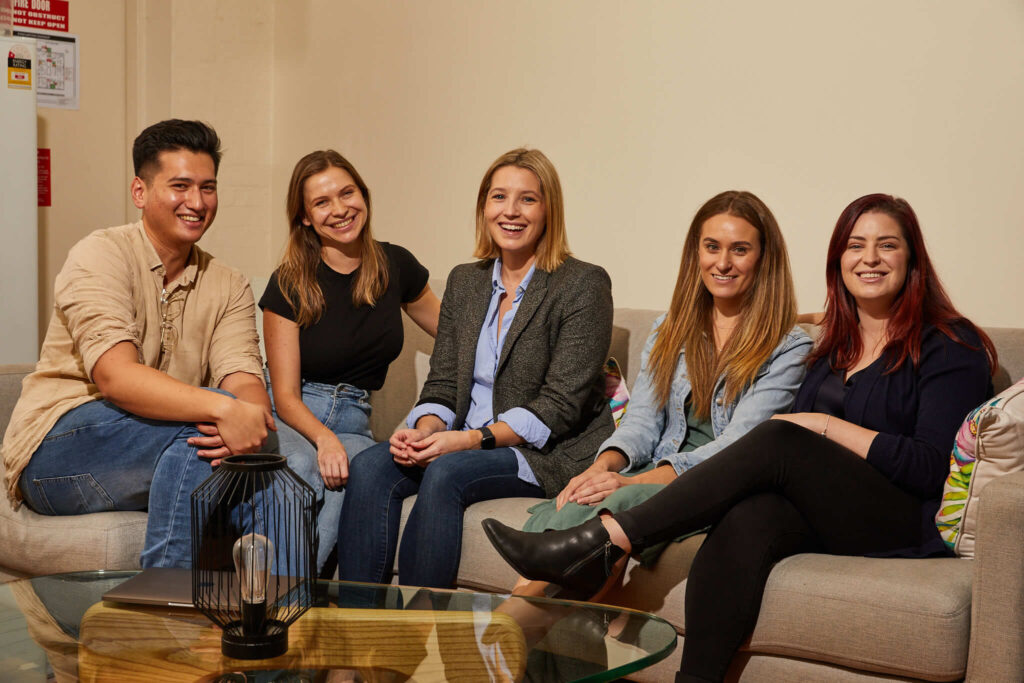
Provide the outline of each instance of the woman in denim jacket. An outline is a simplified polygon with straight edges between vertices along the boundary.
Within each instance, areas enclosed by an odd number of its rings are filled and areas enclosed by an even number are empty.
[[[689,568],[685,594],[686,636],[677,681],[724,681],[736,654],[757,623],[767,581],[776,563],[798,553],[862,556],[924,557],[949,554],[934,522],[949,464],[949,449],[964,414],[992,393],[991,375],[999,363],[990,338],[954,308],[931,263],[916,214],[905,200],[882,193],[859,197],[842,211],[829,242],[825,271],[827,294],[819,341],[808,357],[808,371],[790,412],[772,416],[716,456],[678,476],[657,495],[629,509],[591,520],[579,529],[527,535],[488,519],[483,528],[506,560],[524,574],[566,586],[583,595],[598,592],[629,554],[702,528],[711,528]]]
[[[642,363],[622,425],[600,447],[593,465],[571,480],[555,499],[533,507],[525,531],[570,528],[595,515],[599,509],[624,510],[650,497],[684,471],[710,457],[774,414],[788,410],[805,373],[805,358],[811,347],[811,340],[796,324],[796,305],[786,246],[773,215],[760,199],[748,192],[728,191],[709,199],[695,215],[685,240],[678,277],[669,312],[656,320],[641,356]],[[548,584],[519,580],[515,593],[540,594]],[[645,556],[648,561],[657,556],[660,548]]]

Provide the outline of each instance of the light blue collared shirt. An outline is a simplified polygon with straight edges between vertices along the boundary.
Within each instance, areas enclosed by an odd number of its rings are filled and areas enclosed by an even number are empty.
[[[535,264],[528,272],[516,289],[511,310],[499,321],[498,313],[500,297],[507,292],[501,280],[501,259],[497,258],[492,271],[492,295],[479,337],[476,351],[469,409],[462,430],[476,429],[500,421],[504,422],[527,443],[539,449],[543,447],[550,435],[550,430],[536,415],[522,407],[516,407],[493,417],[493,393],[494,381],[502,347],[520,303],[535,272]],[[444,421],[448,430],[453,427],[455,413],[445,406],[434,403],[425,403],[413,408],[405,422],[412,429],[420,417],[431,413]],[[539,486],[532,469],[518,449],[513,448],[517,458],[519,479]]]

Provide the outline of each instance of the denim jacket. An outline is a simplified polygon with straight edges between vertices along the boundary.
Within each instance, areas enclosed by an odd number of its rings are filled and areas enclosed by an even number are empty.
[[[653,462],[668,462],[678,474],[710,457],[774,414],[789,411],[807,368],[804,361],[812,346],[811,338],[797,326],[784,338],[758,372],[753,384],[744,389],[733,403],[725,403],[724,378],[720,378],[715,388],[711,417],[714,440],[687,453],[678,453],[687,436],[685,401],[691,390],[684,353],[680,353],[672,383],[669,401],[663,409],[659,409],[652,375],[648,371],[649,356],[665,314],[655,321],[641,356],[641,370],[634,385],[624,419],[614,434],[600,446],[598,454],[609,448],[619,449],[627,456],[628,463],[622,472],[638,470]]]

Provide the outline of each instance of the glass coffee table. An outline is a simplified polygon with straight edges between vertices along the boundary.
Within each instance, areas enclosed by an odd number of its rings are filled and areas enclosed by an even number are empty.
[[[102,595],[137,572],[101,571],[38,577],[0,585],[0,680],[15,683],[34,681],[202,681],[206,682],[472,681],[611,681],[647,667],[668,656],[676,646],[676,632],[670,624],[651,614],[594,604],[467,592],[327,581],[318,581],[316,605],[289,628],[289,651],[283,656],[266,660],[243,661],[224,657],[220,650],[220,634],[205,617],[193,609],[131,605],[101,601]]]

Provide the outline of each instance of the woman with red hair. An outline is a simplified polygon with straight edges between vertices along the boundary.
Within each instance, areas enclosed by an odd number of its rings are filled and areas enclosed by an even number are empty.
[[[930,263],[916,216],[907,201],[877,193],[857,199],[843,211],[831,236],[826,269],[827,297],[821,335],[808,360],[810,367],[790,414],[776,415],[718,454],[688,470],[648,501],[613,516],[606,513],[574,529],[527,535],[486,519],[484,529],[503,557],[524,576],[596,594],[630,553],[689,532],[710,528],[688,574],[685,611],[686,635],[678,681],[723,680],[733,655],[755,626],[765,583],[775,561],[802,552],[854,555],[923,556],[948,554],[933,522],[948,469],[948,453],[957,428],[968,411],[992,394],[991,374],[998,362],[989,337],[955,310]]]

